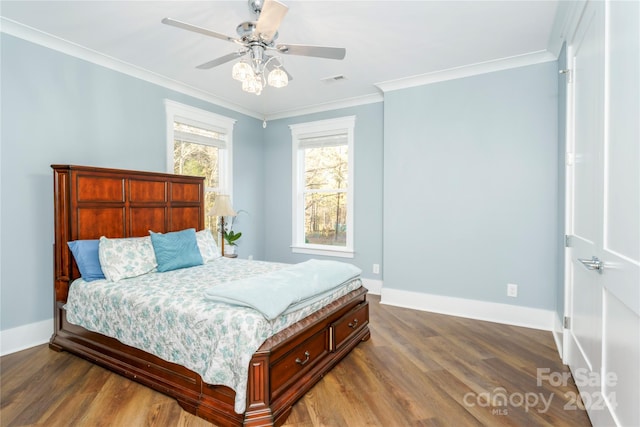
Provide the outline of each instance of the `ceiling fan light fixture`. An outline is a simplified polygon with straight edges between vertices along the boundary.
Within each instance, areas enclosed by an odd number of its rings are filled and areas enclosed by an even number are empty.
[[[289,80],[287,74],[280,68],[275,68],[268,74],[268,84],[273,87],[277,88],[281,88],[287,86]]]
[[[239,81],[243,82],[250,78],[253,73],[251,66],[245,61],[239,61],[233,66],[232,71],[232,78]]]
[[[258,76],[250,76],[242,82],[242,90],[246,92],[255,94],[260,95],[262,91],[263,87],[262,81],[260,80]]]
[[[287,6],[278,0],[248,0],[251,11],[257,15],[257,19],[243,22],[235,28],[239,38],[232,37],[204,28],[184,22],[169,18],[162,19],[161,23],[244,46],[237,51],[199,65],[195,68],[202,69],[209,69],[246,55],[250,57],[241,60],[232,67],[232,78],[241,82],[243,91],[259,95],[267,85],[277,88],[286,87],[292,77],[283,67],[281,59],[275,56],[268,55],[267,51],[276,51],[282,54],[306,56],[339,60],[343,60],[347,51],[343,48],[320,46],[278,44],[274,43],[278,37],[278,30],[281,23],[288,10]]]

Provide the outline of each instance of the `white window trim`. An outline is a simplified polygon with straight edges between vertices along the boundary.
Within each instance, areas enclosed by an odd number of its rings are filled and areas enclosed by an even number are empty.
[[[289,126],[292,134],[292,243],[291,248],[293,253],[298,253],[349,258],[354,258],[354,195],[355,191],[354,180],[355,172],[354,151],[354,140],[355,116],[346,116],[340,118],[297,124]],[[346,218],[347,230],[346,246],[342,247],[328,245],[304,244],[304,222],[303,201],[304,175],[301,170],[302,160],[302,155],[299,149],[299,143],[301,139],[333,133],[337,131],[347,131],[348,161],[349,167],[347,177],[348,181],[347,188],[347,214]]]
[[[167,137],[166,146],[166,167],[168,173],[173,173],[174,169],[173,147],[175,138],[174,133],[174,121],[181,121],[208,129],[221,132],[225,134],[225,155],[219,158],[221,169],[226,172],[219,177],[219,189],[221,193],[230,195],[232,199],[233,169],[233,130],[236,120],[201,109],[176,102],[171,100],[165,99],[166,123],[166,133]]]

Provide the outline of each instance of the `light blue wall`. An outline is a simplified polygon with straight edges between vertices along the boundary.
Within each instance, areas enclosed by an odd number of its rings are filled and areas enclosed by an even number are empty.
[[[265,225],[263,213],[265,196],[263,179],[265,166],[264,161],[264,132],[262,126],[262,121],[229,111],[225,115],[239,119],[234,127],[233,170],[233,209],[244,211],[235,220],[233,229],[237,232],[243,232],[236,250],[240,258],[246,258],[250,256],[256,259],[264,259],[264,235]]]
[[[424,293],[518,305],[553,310],[555,306],[558,261],[557,236],[557,63],[549,62],[529,66],[385,93],[384,114],[384,287]],[[519,285],[519,298],[506,297],[507,282]]]
[[[251,254],[259,258],[263,253],[263,194],[262,129],[260,121],[220,107],[22,40],[3,33],[1,39],[1,198],[0,262],[1,330],[7,329],[51,318],[53,314],[53,208],[51,163],[72,164],[154,171],[166,171],[166,148],[164,99],[174,100],[236,119],[234,135],[234,173],[235,207],[253,213],[242,219],[243,240],[240,255]]]
[[[382,271],[378,274],[372,274],[372,264],[382,264],[382,231],[383,107],[382,102],[273,121],[268,123],[265,136],[265,182],[264,189],[266,197],[265,208],[265,260],[292,263],[303,261],[315,257],[309,255],[292,253],[290,248],[292,241],[292,143],[289,125],[354,115],[356,117],[354,134],[355,142],[354,162],[355,166],[354,223],[355,257],[351,259],[336,259],[353,263],[363,270],[363,277],[378,280],[382,279]]]
[[[557,123],[558,104],[556,63],[548,63],[386,93],[384,102],[272,121],[264,131],[259,120],[4,34],[1,39],[1,171],[0,287],[1,331],[52,317],[52,254],[53,228],[51,163],[64,163],[156,171],[165,170],[165,114],[163,101],[167,98],[237,119],[234,131],[234,208],[249,212],[238,217],[237,229],[243,233],[239,256],[283,262],[299,262],[311,257],[291,252],[291,124],[355,115],[355,188],[355,259],[349,260],[363,269],[364,278],[382,280],[383,276],[372,274],[372,263],[381,264],[385,287],[449,296],[554,309],[558,284],[558,170]],[[519,298],[506,298],[506,283],[520,284]]]

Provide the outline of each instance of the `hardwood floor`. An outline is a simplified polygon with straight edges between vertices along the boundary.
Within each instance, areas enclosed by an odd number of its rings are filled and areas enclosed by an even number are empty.
[[[571,379],[567,385],[554,387],[536,370],[547,368],[547,374],[569,372],[559,359],[551,333],[381,305],[377,296],[370,296],[371,340],[362,343],[296,404],[284,427],[338,426],[590,426],[589,420],[576,398],[577,390]],[[65,352],[58,353],[43,345],[0,358],[1,379],[0,410],[0,425],[4,427],[19,426],[212,426],[207,422],[187,413],[172,399]]]

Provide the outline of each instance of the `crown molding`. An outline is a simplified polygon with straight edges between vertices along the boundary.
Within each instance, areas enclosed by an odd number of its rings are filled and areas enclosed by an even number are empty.
[[[386,93],[387,92],[451,80],[482,74],[514,68],[557,60],[557,56],[546,50],[542,50],[525,54],[457,67],[434,72],[400,79],[377,83],[376,86]]]
[[[0,16],[0,32],[4,33],[89,62],[139,79],[216,105],[258,119],[263,119],[262,115],[244,108],[235,104],[193,87],[142,68],[125,62],[72,42],[41,31],[9,19]]]
[[[264,119],[268,121],[311,114],[316,113],[369,104],[376,103],[385,101],[382,94],[372,94],[364,96],[349,98],[347,99],[325,103],[317,104],[293,110],[288,110],[266,115]]]
[[[568,42],[573,39],[574,35],[587,3],[587,0],[574,0],[568,2],[560,1],[558,6],[548,45],[548,50],[554,53],[558,56],[564,42]]]
[[[574,2],[559,2],[557,8],[547,46],[547,50],[553,53],[557,56],[559,55],[562,48],[563,43],[566,38],[565,30],[569,19],[571,4]]]

